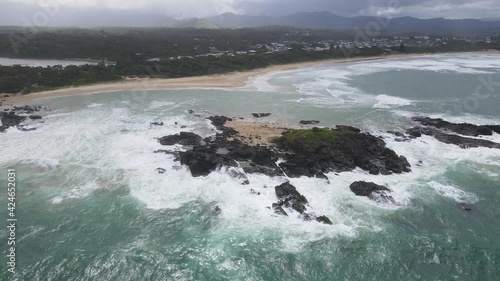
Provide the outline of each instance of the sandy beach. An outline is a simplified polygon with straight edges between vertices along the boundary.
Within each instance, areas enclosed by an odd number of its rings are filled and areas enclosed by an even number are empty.
[[[199,88],[233,88],[244,87],[252,78],[264,75],[271,72],[291,70],[310,67],[321,64],[330,63],[344,63],[368,61],[406,57],[414,57],[428,55],[432,54],[395,54],[381,56],[333,59],[271,66],[244,72],[237,72],[221,75],[204,76],[180,78],[162,79],[138,78],[128,78],[118,82],[103,83],[84,86],[62,88],[56,90],[32,93],[25,95],[0,94],[0,103],[5,105],[18,104],[31,101],[36,99],[101,92],[110,92],[124,90],[172,89]],[[499,51],[491,50],[493,51],[475,52],[445,53],[446,54],[500,54]]]

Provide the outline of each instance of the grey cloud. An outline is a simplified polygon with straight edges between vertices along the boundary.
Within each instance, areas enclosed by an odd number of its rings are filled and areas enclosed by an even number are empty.
[[[63,0],[44,0],[40,2],[62,1],[70,4],[61,7],[57,16],[50,18],[48,25],[109,25],[126,16],[131,21],[135,20],[134,25],[143,26],[165,24],[169,17],[183,18],[192,17],[204,17],[229,12],[234,12],[251,15],[260,15],[281,16],[301,12],[327,11],[341,16],[373,15],[397,17],[404,16],[412,16],[422,18],[442,17],[447,18],[500,18],[500,0],[145,0],[141,1],[127,0],[118,1],[114,0],[78,0],[79,5],[75,5],[77,1]],[[0,0],[0,25],[26,25],[26,19],[31,20],[37,11],[43,10],[37,4],[40,0]]]
[[[447,0],[364,0],[360,1],[344,0],[273,0],[260,2],[248,1],[242,1],[235,4],[238,9],[248,14],[264,14],[274,16],[281,16],[303,11],[307,12],[320,11],[328,11],[335,14],[344,16],[373,15],[411,16],[425,18],[437,17],[452,18],[463,18],[474,17],[478,18],[491,17],[500,17],[500,9],[495,7],[500,7],[500,0],[457,0],[453,1]]]

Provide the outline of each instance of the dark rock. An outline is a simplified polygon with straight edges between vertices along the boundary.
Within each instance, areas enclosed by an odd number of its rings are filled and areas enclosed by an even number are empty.
[[[336,129],[328,129],[314,128],[310,130],[299,130],[299,136],[302,131],[313,134],[314,142],[310,142],[306,139],[296,138],[292,141],[284,136],[278,139],[275,147],[270,148],[258,145],[252,146],[235,139],[230,140],[237,132],[223,125],[231,119],[223,116],[213,116],[208,118],[219,131],[216,135],[203,140],[196,134],[183,132],[177,135],[163,137],[158,140],[165,145],[179,144],[194,146],[188,151],[157,151],[173,154],[181,164],[188,166],[193,176],[205,176],[223,166],[228,167],[241,167],[244,173],[228,170],[233,177],[242,180],[242,184],[249,184],[245,173],[260,173],[272,176],[281,176],[285,174],[290,177],[299,177],[304,176],[321,178],[329,180],[325,174],[329,172],[337,172],[350,171],[358,167],[375,174],[379,173],[386,174],[409,172],[410,166],[406,158],[398,156],[395,152],[385,147],[383,140],[369,134],[361,133],[359,129],[348,126],[340,126]],[[320,137],[325,133],[331,139],[325,140]],[[276,163],[279,159],[285,159],[279,167]],[[318,134],[318,139],[314,134]]]
[[[327,176],[323,173],[318,173],[313,176],[316,178],[318,178],[323,179],[327,181],[329,184],[329,180],[328,176]]]
[[[202,137],[190,132],[181,132],[180,134],[174,135],[166,136],[159,139],[160,144],[165,145],[172,145],[176,144],[187,145],[198,145],[202,141]]]
[[[303,125],[313,125],[321,123],[319,122],[321,121],[313,120],[301,120],[299,123]]]
[[[369,170],[369,174],[376,175],[380,174],[380,170],[377,168],[375,167]]]
[[[279,205],[291,208],[302,214],[306,209],[306,205],[308,202],[306,198],[298,192],[294,186],[287,182],[275,187],[275,191],[277,196],[280,200]]]
[[[165,169],[160,167],[161,168],[157,168],[158,173],[161,174],[163,174],[167,171]]]
[[[304,213],[300,215],[300,218],[304,221],[312,221],[314,218],[314,216],[311,216],[311,215],[307,213]]]
[[[358,181],[351,184],[350,187],[351,191],[358,196],[366,196],[366,197],[372,194],[372,192],[377,191],[390,191],[389,189],[383,186],[375,184],[376,183],[370,183],[362,181]]]
[[[420,131],[419,127],[415,127],[411,129],[408,129],[407,131],[407,135],[408,133],[411,137],[415,138],[418,138],[422,136],[421,129]]]
[[[222,209],[218,206],[216,206],[213,211],[215,214],[220,214],[222,211]]]
[[[377,202],[386,204],[390,203],[393,204],[397,204],[392,197],[386,193],[391,191],[391,190],[383,186],[374,183],[370,183],[362,181],[358,181],[351,184],[350,189],[358,196],[363,196],[367,197],[372,200]]]
[[[396,203],[392,196],[388,195],[385,191],[374,191],[367,197],[370,199],[376,202],[387,204],[396,204]]]
[[[183,164],[188,166],[190,170],[193,177],[207,176],[208,175],[217,168],[218,165],[217,160],[214,156],[209,154],[190,151],[186,152],[182,152],[180,155],[180,162]]]
[[[228,174],[232,177],[238,180],[239,180],[242,185],[246,185],[250,184],[250,183],[246,174],[237,170],[236,168],[232,167],[231,166],[228,170]]]
[[[487,125],[488,128],[494,132],[498,134],[500,134],[500,125]]]
[[[395,131],[386,131],[389,133],[394,135],[398,137],[405,138],[405,135],[403,133]]]
[[[238,132],[236,130],[224,126],[227,121],[234,121],[230,118],[223,116],[212,116],[207,118],[211,121],[211,123],[215,126],[217,130],[221,131],[222,133],[217,135],[218,138],[227,138],[236,135]]]
[[[279,164],[288,177],[297,177],[304,176],[313,177],[322,173],[351,171],[357,167],[367,171],[385,170],[392,173],[397,173],[410,172],[410,165],[404,157],[400,157],[393,151],[388,148],[383,140],[366,133],[360,133],[358,129],[344,126],[334,130],[314,128],[310,130],[297,130],[286,132],[279,138],[276,141],[277,148],[287,152],[282,157],[285,161]]]
[[[381,170],[380,168],[380,174],[383,175],[390,175],[394,174],[392,172],[382,168]]]
[[[162,122],[152,122],[151,124],[150,122],[150,127],[153,126],[162,126],[165,124]]]
[[[256,118],[259,118],[271,116],[271,113],[252,113],[252,116]]]
[[[350,131],[357,133],[359,133],[362,131],[359,129],[351,126],[345,125],[336,125],[336,128],[337,130]]]
[[[323,215],[323,216],[318,217],[317,216],[316,221],[326,224],[333,225],[332,221],[327,217]]]
[[[415,131],[419,131],[422,134],[432,136],[439,141],[444,143],[456,145],[464,149],[471,148],[483,147],[492,148],[500,148],[500,144],[488,140],[471,138],[461,136],[452,134],[447,134],[437,129],[432,128],[428,127],[415,127],[410,130]]]
[[[492,135],[493,131],[492,130],[497,128],[495,126],[483,125],[477,125],[465,123],[456,124],[445,121],[443,119],[437,118],[435,119],[427,117],[414,117],[413,120],[420,123],[425,126],[431,126],[439,129],[443,129],[448,130],[454,132],[458,134],[469,136]]]
[[[30,114],[29,119],[35,120],[42,119],[42,116],[38,115],[31,115]]]
[[[173,154],[173,152],[166,150],[157,150],[153,152],[153,153],[157,154],[155,153],[158,153]]]
[[[209,119],[213,125],[217,127],[220,126],[224,125],[227,121],[232,121],[232,119],[224,116],[213,116],[206,118]]]
[[[8,129],[8,128],[17,126],[21,123],[26,119],[26,117],[17,115],[14,111],[9,111],[11,112],[0,112],[0,119],[1,121],[0,132],[3,132]]]
[[[277,203],[273,203],[272,206],[272,208],[276,214],[281,215],[288,216],[288,215],[285,210],[281,207],[281,205]]]

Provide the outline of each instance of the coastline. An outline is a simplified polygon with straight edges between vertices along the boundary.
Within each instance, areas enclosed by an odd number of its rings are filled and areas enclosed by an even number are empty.
[[[276,65],[243,72],[234,72],[226,74],[177,78],[127,78],[122,81],[87,85],[74,87],[70,87],[47,91],[32,93],[25,95],[1,94],[0,104],[7,105],[12,105],[43,98],[50,98],[64,96],[132,90],[175,89],[200,88],[240,88],[246,86],[252,78],[264,75],[272,72],[293,70],[303,68],[311,67],[326,63],[330,64],[359,62],[410,57],[417,57],[433,55],[481,54],[500,54],[500,51],[490,50],[491,51],[471,52],[431,53],[417,54],[398,54],[377,56],[322,60],[306,62]]]

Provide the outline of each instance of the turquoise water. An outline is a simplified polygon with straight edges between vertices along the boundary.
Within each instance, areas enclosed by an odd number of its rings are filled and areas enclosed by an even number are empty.
[[[7,183],[6,168],[16,168],[18,181],[17,202],[17,274],[11,278],[6,267],[7,229],[0,229],[0,248],[3,258],[0,276],[17,280],[496,280],[500,273],[500,150],[481,148],[466,150],[425,137],[409,143],[397,143],[386,130],[403,130],[413,125],[409,118],[419,113],[452,121],[482,124],[500,124],[500,86],[495,84],[487,94],[473,96],[482,79],[500,82],[500,56],[488,55],[445,56],[441,55],[348,64],[330,65],[272,74],[257,78],[246,88],[233,90],[203,89],[121,92],[65,97],[35,101],[54,109],[43,113],[45,122],[29,121],[38,130],[22,133],[13,128],[0,136],[0,182]],[[286,179],[249,174],[250,186],[242,186],[222,170],[204,178],[192,178],[186,168],[177,168],[172,156],[151,153],[161,148],[155,138],[188,130],[206,136],[213,134],[208,121],[185,113],[190,108],[205,116],[216,114],[245,117],[250,121],[250,112],[272,112],[269,122],[295,124],[302,119],[318,119],[322,125],[351,124],[383,137],[390,148],[407,157],[414,172],[405,175],[373,176],[361,170],[329,176],[331,185],[320,179],[298,178],[290,181],[309,201],[313,210],[332,218],[333,226],[303,221],[295,217],[277,217],[267,207],[276,201],[273,187]],[[349,189],[350,182],[363,180],[389,185],[397,205],[382,205],[354,195]],[[6,218],[7,200],[5,187],[0,190],[0,218]],[[471,204],[473,211],[465,212],[458,207],[461,202]],[[164,127],[149,127],[153,121],[165,122]],[[478,106],[464,106],[465,102],[475,98]],[[223,212],[217,216],[211,211],[219,205]],[[157,174],[157,167],[167,168],[166,174]],[[500,135],[485,137],[500,143]],[[250,189],[261,192],[261,197],[250,194]]]

